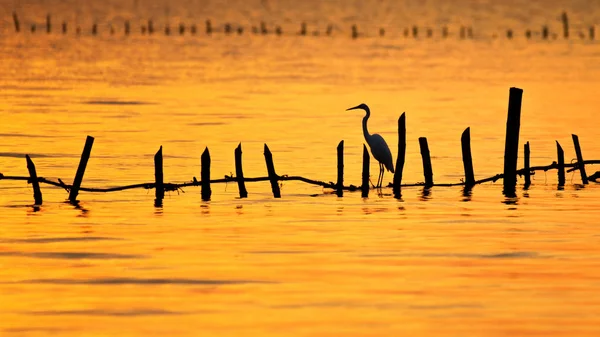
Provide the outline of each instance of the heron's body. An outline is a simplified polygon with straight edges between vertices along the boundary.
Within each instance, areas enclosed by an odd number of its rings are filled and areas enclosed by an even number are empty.
[[[370,116],[370,109],[365,103],[347,110],[360,109],[365,110],[366,114],[362,122],[363,132],[365,139],[369,146],[373,157],[379,162],[380,170],[377,187],[381,187],[383,180],[384,168],[394,174],[394,168],[392,156],[390,149],[383,137],[378,134],[369,134],[367,126],[367,123]]]

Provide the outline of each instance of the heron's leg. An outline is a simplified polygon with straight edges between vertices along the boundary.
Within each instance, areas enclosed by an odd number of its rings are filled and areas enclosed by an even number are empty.
[[[384,172],[384,168],[383,164],[380,163],[379,166],[380,169],[378,181],[378,187],[381,188],[382,186],[383,176]]]

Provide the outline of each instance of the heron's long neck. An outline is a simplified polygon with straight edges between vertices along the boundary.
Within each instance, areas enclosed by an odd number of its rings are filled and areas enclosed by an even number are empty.
[[[366,110],[366,114],[362,121],[363,129],[363,133],[366,141],[367,140],[370,138],[370,135],[367,128],[367,122],[370,116],[370,112],[368,108]]]

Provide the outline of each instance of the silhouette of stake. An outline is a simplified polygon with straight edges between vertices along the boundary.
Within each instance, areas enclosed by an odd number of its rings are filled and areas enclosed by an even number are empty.
[[[84,175],[85,171],[91,152],[94,140],[94,138],[90,136],[87,136],[86,141],[81,157],[80,161],[72,187],[70,191],[69,198],[70,202],[74,204],[77,203],[77,197]]]
[[[471,151],[470,142],[470,127],[466,128],[461,137],[462,156],[465,175],[465,187],[469,188],[475,185],[474,171],[473,168]]]
[[[580,172],[583,185],[588,184],[588,179],[586,174],[584,162],[579,142],[578,136],[572,133],[572,137],[576,153],[578,165]]]
[[[162,201],[164,197],[163,171],[163,166],[162,145],[154,157],[155,171],[155,206],[162,206]]]
[[[241,142],[234,151],[235,157],[236,175],[236,179],[238,184],[239,194],[240,198],[246,198],[248,195],[245,185],[244,176],[242,168],[242,155]]]
[[[398,120],[398,133],[399,137],[398,146],[398,152],[393,181],[393,193],[395,198],[400,199],[401,197],[401,186],[403,170],[404,165],[405,161],[406,145],[406,132],[405,113],[403,113]]]
[[[203,201],[209,201],[211,197],[210,176],[210,167],[211,161],[209,151],[207,146],[201,156],[201,196]]]
[[[524,146],[524,174],[525,184],[523,188],[528,189],[531,184],[530,173],[531,175],[530,166],[530,145],[528,141]]]
[[[20,32],[20,23],[17,15],[16,12],[13,12],[13,20],[16,34]]]
[[[344,152],[344,141],[342,140],[337,147],[337,181],[336,186],[337,190],[336,193],[338,197],[342,197],[343,195],[343,186],[344,164],[344,160],[343,156]]]
[[[35,205],[37,206],[41,206],[42,204],[42,195],[37,175],[35,166],[29,155],[26,155],[26,159],[28,171],[30,176],[29,183],[31,183],[34,191],[33,195],[34,197]]]
[[[504,194],[508,197],[514,197],[517,177],[516,177],[518,153],[519,135],[520,127],[521,107],[523,90],[522,89],[511,87],[509,93],[509,99],[507,123],[504,160],[504,176],[503,180],[504,184]]]
[[[433,179],[433,175],[431,162],[430,153],[426,137],[420,137],[419,140],[420,150],[422,158],[424,174],[425,182],[425,187],[428,188],[434,186]]]
[[[368,151],[366,147],[367,146],[363,144],[363,159],[362,178],[361,193],[363,198],[368,198],[368,197],[370,186],[369,187],[370,174],[369,169],[370,171],[370,156]]]
[[[557,151],[558,173],[558,185],[559,189],[563,189],[562,188],[565,184],[565,179],[564,152],[558,141],[556,141]]]
[[[274,198],[281,198],[280,189],[278,183],[278,177],[275,171],[273,160],[271,152],[266,144],[264,144],[264,154],[269,178],[271,185]]]

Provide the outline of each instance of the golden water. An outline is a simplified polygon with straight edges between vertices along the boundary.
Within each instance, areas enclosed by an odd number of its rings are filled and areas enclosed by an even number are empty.
[[[470,125],[476,179],[501,173],[509,86],[524,88],[520,141],[531,142],[532,165],[546,165],[555,160],[555,139],[562,143],[568,161],[575,157],[570,133],[579,135],[585,159],[600,158],[597,126],[600,44],[576,36],[599,18],[598,6],[579,0],[569,4],[467,1],[457,3],[373,1],[234,2],[179,1],[169,5],[132,2],[41,1],[2,3],[0,61],[0,173],[27,176],[24,154],[31,154],[40,176],[72,181],[86,135],[96,137],[83,185],[101,187],[153,181],[153,154],[163,145],[165,181],[182,183],[200,175],[200,153],[210,148],[213,179],[234,172],[233,149],[242,142],[246,177],[265,176],[263,143],[270,145],[277,172],[334,182],[336,173],[335,147],[345,139],[346,183],[360,184],[363,139],[360,112],[344,110],[363,102],[371,106],[370,132],[383,134],[396,158],[398,116],[407,112],[407,154],[404,182],[423,181],[417,137],[428,136],[436,182],[458,182],[462,177],[460,134]],[[581,188],[577,173],[568,174],[566,190],[557,191],[555,171],[537,173],[528,192],[519,187],[517,200],[505,200],[500,182],[476,186],[469,197],[460,188],[404,189],[401,202],[388,195],[363,199],[355,192],[340,198],[312,185],[284,182],[280,201],[272,198],[268,182],[248,183],[249,199],[238,199],[236,184],[213,185],[212,201],[202,203],[198,187],[167,194],[162,208],[153,207],[154,190],[135,190],[106,194],[80,193],[81,209],[65,203],[65,191],[43,185],[44,206],[34,213],[31,187],[22,182],[0,180],[0,336],[282,336],[593,336],[599,333],[600,285],[597,220],[600,215],[600,189],[594,184]],[[246,26],[262,21],[283,26],[286,35],[198,36],[140,36],[139,24],[151,16],[161,28],[167,14],[173,28],[181,20],[202,26],[208,16],[218,30],[226,20]],[[527,41],[521,32],[546,24],[559,33],[558,16],[563,9],[571,13],[573,40]],[[293,34],[303,20],[322,32],[331,21],[336,26],[333,37],[301,37]],[[402,30],[413,23],[436,28],[434,39],[404,39]],[[62,18],[82,25],[82,36],[58,34]],[[108,34],[106,22],[120,29],[124,18],[132,18],[132,35]],[[462,41],[455,34],[460,23],[474,26],[475,38]],[[54,9],[55,32],[49,35],[41,30],[48,8]],[[25,31],[14,35],[10,14],[17,8]],[[348,27],[356,21],[366,37],[350,40]],[[445,41],[438,36],[441,24],[448,24],[453,35]],[[92,18],[101,23],[99,37],[88,34]],[[518,36],[511,41],[504,39],[504,29],[513,28]],[[387,37],[375,37],[379,26],[386,27]],[[34,35],[27,30],[33,22],[39,27]]]

